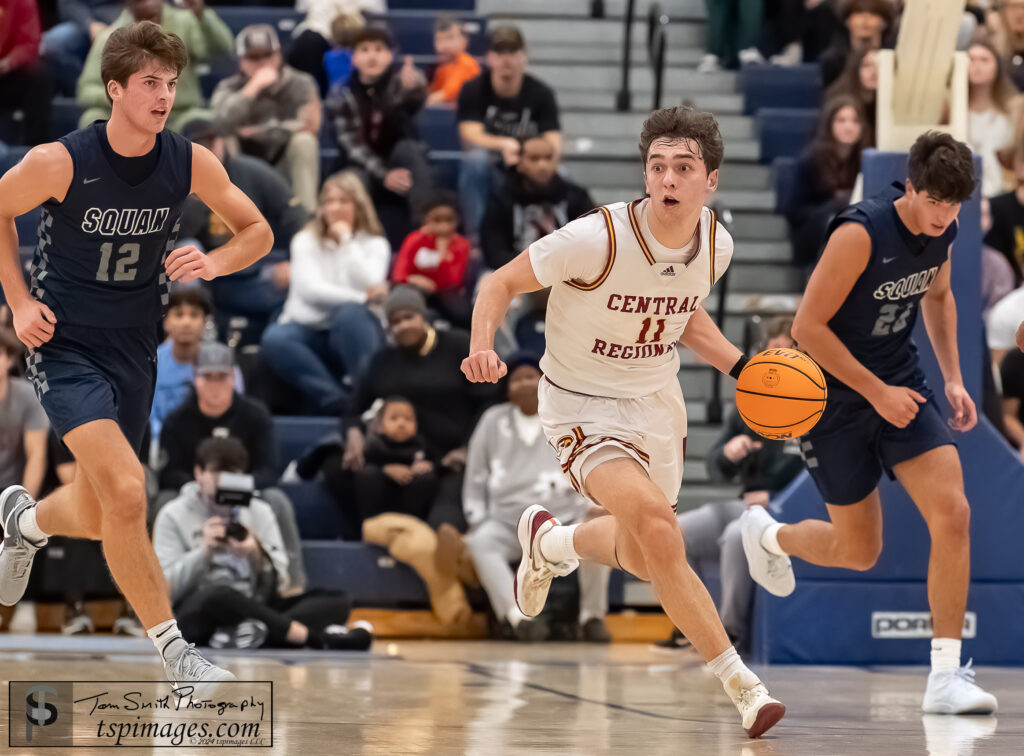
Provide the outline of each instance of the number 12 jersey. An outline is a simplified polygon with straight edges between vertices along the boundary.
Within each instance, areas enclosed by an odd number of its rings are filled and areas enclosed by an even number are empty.
[[[142,182],[133,186],[121,179],[106,157],[101,141],[106,139],[105,122],[95,122],[60,139],[73,161],[73,178],[63,202],[50,197],[43,205],[31,273],[30,292],[52,309],[59,323],[98,328],[120,328],[144,326],[159,321],[168,298],[168,281],[164,272],[164,259],[175,246],[182,206],[191,189],[192,143],[168,129],[157,134],[155,147],[159,152],[155,170]]]

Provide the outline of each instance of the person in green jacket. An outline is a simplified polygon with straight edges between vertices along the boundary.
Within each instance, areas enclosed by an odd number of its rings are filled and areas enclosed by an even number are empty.
[[[77,87],[77,102],[84,110],[78,126],[84,128],[96,120],[109,119],[111,112],[111,102],[102,81],[100,69],[101,54],[107,39],[113,30],[137,21],[150,20],[182,39],[188,52],[189,62],[178,78],[177,93],[172,111],[167,121],[167,127],[178,132],[189,121],[198,118],[210,118],[211,114],[203,105],[196,63],[233,53],[234,41],[231,31],[213,10],[205,7],[205,0],[180,0],[181,8],[166,4],[160,0],[125,0],[125,10],[93,42]]]

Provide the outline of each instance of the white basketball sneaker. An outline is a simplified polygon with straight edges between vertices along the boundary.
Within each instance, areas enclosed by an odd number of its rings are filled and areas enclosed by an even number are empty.
[[[7,487],[0,496],[0,517],[4,530],[4,536],[0,546],[0,604],[11,606],[16,605],[25,592],[36,552],[47,544],[47,539],[37,542],[33,542],[21,533],[19,522],[20,515],[27,509],[36,506],[36,502],[21,485]]]
[[[550,562],[542,556],[539,546],[540,538],[554,527],[561,525],[560,521],[540,505],[533,505],[525,510],[521,516],[518,525],[518,539],[523,551],[523,555],[514,580],[514,591],[517,605],[521,612],[528,617],[535,617],[543,610],[552,579],[570,574],[579,564],[578,559],[558,563]]]
[[[742,725],[747,732],[749,738],[758,738],[783,718],[787,709],[782,703],[770,696],[766,688],[756,675],[748,670],[744,670],[729,678],[724,687],[742,717]]]
[[[184,699],[191,696],[194,701],[211,699],[221,682],[237,679],[232,673],[213,664],[204,658],[192,643],[187,643],[182,639],[175,639],[164,649],[163,656],[166,673],[176,697]]]
[[[994,714],[998,708],[997,699],[974,682],[975,672],[972,668],[972,659],[966,665],[955,670],[930,673],[922,706],[922,711],[928,714]]]
[[[795,588],[795,579],[790,558],[772,553],[762,545],[761,538],[767,528],[777,522],[763,506],[750,506],[740,517],[742,544],[748,563],[748,567],[751,578],[770,593],[777,596],[788,596]]]

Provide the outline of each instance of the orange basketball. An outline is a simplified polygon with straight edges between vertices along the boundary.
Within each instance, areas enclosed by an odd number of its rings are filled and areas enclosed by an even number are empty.
[[[739,413],[750,429],[768,439],[783,440],[802,436],[818,422],[825,407],[827,392],[824,376],[818,365],[808,355],[793,349],[780,348],[765,350],[751,359],[741,372],[737,382],[736,402]]]

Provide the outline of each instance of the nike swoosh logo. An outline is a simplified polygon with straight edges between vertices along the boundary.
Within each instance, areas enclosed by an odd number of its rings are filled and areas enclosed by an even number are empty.
[[[883,258],[882,260],[883,264],[887,264],[897,259],[897,257],[892,257],[890,258]]]
[[[89,184],[93,182],[97,181],[101,179],[101,177],[96,177],[98,178],[86,179],[83,180],[83,184]]]

